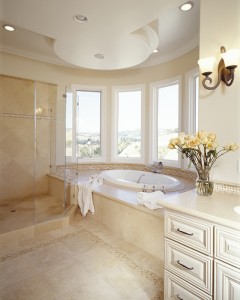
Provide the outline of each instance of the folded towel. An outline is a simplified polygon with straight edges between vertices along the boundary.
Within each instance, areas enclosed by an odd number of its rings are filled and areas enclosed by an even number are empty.
[[[89,178],[87,182],[79,183],[78,186],[78,203],[83,216],[84,218],[89,210],[92,214],[94,214],[95,211],[92,198],[92,190],[97,187],[103,183],[103,181],[102,177],[96,174],[94,174]]]
[[[158,205],[157,200],[163,196],[164,194],[164,193],[160,191],[156,191],[154,192],[149,193],[143,192],[139,192],[137,195],[137,203],[145,206],[150,209],[154,210],[155,209],[162,208],[160,207],[162,206]]]

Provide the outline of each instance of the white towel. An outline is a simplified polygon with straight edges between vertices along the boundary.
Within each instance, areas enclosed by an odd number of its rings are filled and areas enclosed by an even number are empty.
[[[96,174],[90,177],[87,182],[79,183],[78,186],[78,203],[83,217],[85,217],[89,210],[93,215],[95,211],[93,202],[92,197],[92,190],[97,187],[101,185],[103,182],[103,181],[102,177]]]
[[[137,195],[137,203],[145,206],[150,209],[154,210],[155,209],[162,208],[160,207],[162,206],[158,205],[157,200],[163,196],[164,194],[164,193],[160,191],[156,191],[154,192],[149,193],[143,192],[139,192]]]

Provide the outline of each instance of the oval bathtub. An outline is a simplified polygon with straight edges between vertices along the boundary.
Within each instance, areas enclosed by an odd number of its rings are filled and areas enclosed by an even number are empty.
[[[184,188],[184,184],[182,182],[175,178],[167,175],[135,170],[108,170],[106,171],[102,171],[101,174],[105,183],[108,183],[112,185],[127,188],[143,191],[143,190],[151,192],[154,190],[162,190],[168,192],[176,191],[180,190]]]

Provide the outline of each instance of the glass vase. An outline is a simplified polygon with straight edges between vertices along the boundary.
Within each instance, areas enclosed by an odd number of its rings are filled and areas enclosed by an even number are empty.
[[[202,195],[207,196],[212,195],[213,191],[213,182],[211,181],[210,180],[197,178],[196,183],[196,191],[198,195]]]

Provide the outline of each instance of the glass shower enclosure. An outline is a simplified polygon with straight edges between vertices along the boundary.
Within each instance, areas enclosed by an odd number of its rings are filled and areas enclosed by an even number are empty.
[[[64,96],[66,92],[66,87],[57,85],[1,75],[0,80],[0,171],[0,234],[11,231],[38,223],[59,218],[65,215],[70,205],[67,192],[67,185],[65,181],[66,159],[65,151],[66,147],[65,128],[66,116],[66,100]],[[58,163],[62,166],[63,176],[56,176]]]

